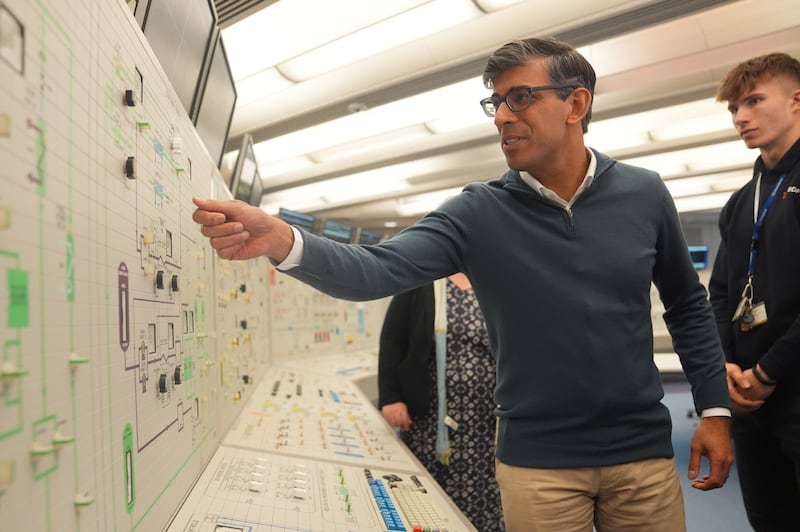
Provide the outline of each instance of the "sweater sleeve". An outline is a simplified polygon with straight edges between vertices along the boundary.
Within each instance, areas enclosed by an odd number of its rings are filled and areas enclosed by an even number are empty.
[[[653,278],[665,308],[664,319],[673,340],[673,348],[678,355],[685,374],[691,386],[697,411],[715,407],[730,408],[724,356],[707,292],[693,267],[676,208],[665,186],[662,216],[657,245],[657,257]]]

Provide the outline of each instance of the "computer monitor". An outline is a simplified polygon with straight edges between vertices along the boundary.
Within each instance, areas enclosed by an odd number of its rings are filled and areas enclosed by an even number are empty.
[[[127,3],[133,14],[135,19],[141,29],[145,18],[148,8],[149,0],[127,0]]]
[[[200,83],[203,73],[211,59],[211,48],[218,18],[212,0],[149,0],[142,26],[143,32],[187,113],[190,117],[194,116],[199,101]]]
[[[381,234],[377,232],[368,230],[362,228],[360,229],[357,241],[360,244],[378,244],[381,240]]]
[[[349,225],[329,220],[324,220],[321,231],[321,235],[335,241],[346,243],[350,243],[352,241],[353,233],[353,227]]]
[[[709,246],[705,245],[691,245],[688,246],[691,259],[695,269],[698,270],[703,270],[708,268],[709,250]]]
[[[260,179],[260,177],[254,151],[252,138],[249,134],[245,134],[242,138],[231,181],[231,191],[235,199],[238,199],[250,203],[252,197],[253,187],[256,179]]]
[[[314,230],[316,219],[314,215],[298,212],[283,208],[279,208],[278,217],[288,223],[299,227],[310,233]]]
[[[263,193],[264,190],[263,181],[258,170],[254,179],[251,193],[250,198],[248,202],[252,205],[258,207],[260,206]]]
[[[230,68],[222,37],[220,32],[215,45],[210,65],[205,79],[195,120],[195,127],[215,163],[219,167],[221,163],[224,149],[226,144],[237,98],[235,83]]]

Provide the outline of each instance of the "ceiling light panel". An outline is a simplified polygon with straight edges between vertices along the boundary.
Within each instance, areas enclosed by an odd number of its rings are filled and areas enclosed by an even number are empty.
[[[466,109],[474,108],[473,113],[482,113],[477,102],[484,92],[478,80],[474,78],[429,92],[356,113],[258,143],[254,147],[258,161],[263,164],[307,153],[312,153],[361,140],[368,140],[373,137],[421,124],[436,119],[440,114],[448,115],[459,109],[470,115]]]
[[[319,163],[326,163],[371,153],[389,150],[393,153],[397,153],[397,147],[418,140],[431,137],[432,133],[422,124],[418,124],[373,136],[367,139],[361,139],[309,153],[308,157],[312,160]]]
[[[719,131],[733,130],[732,122],[725,106],[711,98],[700,100],[622,116],[590,123],[589,132],[586,136],[587,144],[603,151],[610,151],[642,145],[652,142],[672,140]]]
[[[429,212],[435,209],[448,199],[458,194],[463,190],[463,186],[451,188],[399,199],[397,201],[397,212],[398,216],[411,216]]]
[[[389,2],[378,2],[371,0],[293,0],[276,2],[248,17],[222,30],[231,67],[235,79],[241,79],[323,45],[426,3],[429,0],[393,0]],[[300,21],[301,26],[287,21]]]
[[[706,173],[714,170],[752,163],[757,156],[756,152],[749,149],[739,140],[698,147],[641,157],[622,159],[626,163],[654,170],[666,179],[673,175],[684,175],[691,172],[700,173]]]
[[[374,169],[324,181],[277,191],[265,196],[265,205],[278,205],[286,208],[312,210],[358,199],[367,199],[393,192],[398,192],[408,188],[407,177],[442,172],[451,168],[444,159],[423,159]]]
[[[695,212],[711,210],[717,210],[722,208],[731,196],[731,192],[723,192],[721,193],[710,194],[699,196],[694,196],[682,198],[677,198],[674,202],[679,213]]]
[[[425,4],[340,38],[279,64],[278,68],[285,76],[294,81],[300,82],[365,58],[416,40],[483,15],[470,0],[434,0]]]
[[[236,82],[236,88],[237,94],[236,107],[238,108],[263,98],[267,97],[293,85],[293,83],[283,76],[274,68],[267,68]]]
[[[748,171],[731,172],[678,179],[670,179],[666,181],[666,185],[671,195],[675,198],[721,192],[728,192],[737,190],[743,186],[751,177]]]
[[[519,3],[524,0],[476,0],[477,5],[485,12],[492,12],[500,10],[515,4]]]

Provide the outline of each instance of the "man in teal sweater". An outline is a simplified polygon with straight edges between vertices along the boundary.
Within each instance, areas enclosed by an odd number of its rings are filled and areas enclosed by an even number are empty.
[[[234,260],[266,255],[289,274],[335,297],[364,301],[399,293],[462,270],[470,279],[486,318],[492,351],[497,359],[497,474],[508,531],[592,531],[642,530],[665,532],[685,530],[683,501],[671,443],[671,423],[653,353],[649,285],[656,284],[666,310],[664,316],[702,419],[693,436],[688,474],[694,488],[707,491],[724,485],[733,459],[729,436],[730,409],[724,359],[709,302],[691,262],[676,210],[664,183],[656,173],[617,162],[585,146],[583,140],[590,119],[595,80],[592,67],[573,47],[552,38],[509,42],[491,56],[484,72],[484,82],[494,93],[480,103],[496,125],[509,170],[497,180],[473,184],[408,229],[376,246],[344,245],[306,233],[243,203],[197,200],[194,218],[220,256]],[[711,463],[707,474],[700,475],[701,456]]]

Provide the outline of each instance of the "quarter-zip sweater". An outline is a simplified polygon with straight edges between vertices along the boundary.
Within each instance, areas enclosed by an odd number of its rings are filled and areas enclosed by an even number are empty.
[[[663,390],[653,356],[650,290],[651,280],[657,287],[666,310],[664,317],[693,392],[696,408],[730,407],[721,346],[706,291],[693,268],[674,204],[661,178],[654,172],[627,165],[595,152],[598,162],[593,184],[576,199],[569,212],[542,197],[525,184],[517,171],[509,170],[497,180],[467,185],[461,193],[392,238],[373,246],[344,245],[305,233],[302,264],[287,273],[332,296],[352,300],[369,300],[399,293],[463,270],[468,277],[485,315],[492,351],[497,360],[496,412],[499,417],[497,459],[514,466],[549,468],[598,467],[672,455],[670,411],[661,403]]]
[[[800,241],[800,141],[799,139],[772,169],[766,169],[760,156],[755,163],[753,179],[732,195],[721,212],[719,220],[721,241],[715,261],[710,284],[710,293],[724,349],[727,359],[747,370],[758,362],[766,374],[782,383],[782,392],[787,390],[786,382],[800,380],[800,253],[797,248]],[[742,291],[747,281],[750,249],[754,224],[754,202],[757,177],[761,175],[759,210],[783,174],[785,178],[767,214],[757,242],[753,287],[753,303],[764,302],[768,319],[766,323],[743,333],[731,319],[741,299]],[[795,387],[793,393],[800,393],[800,388]]]

